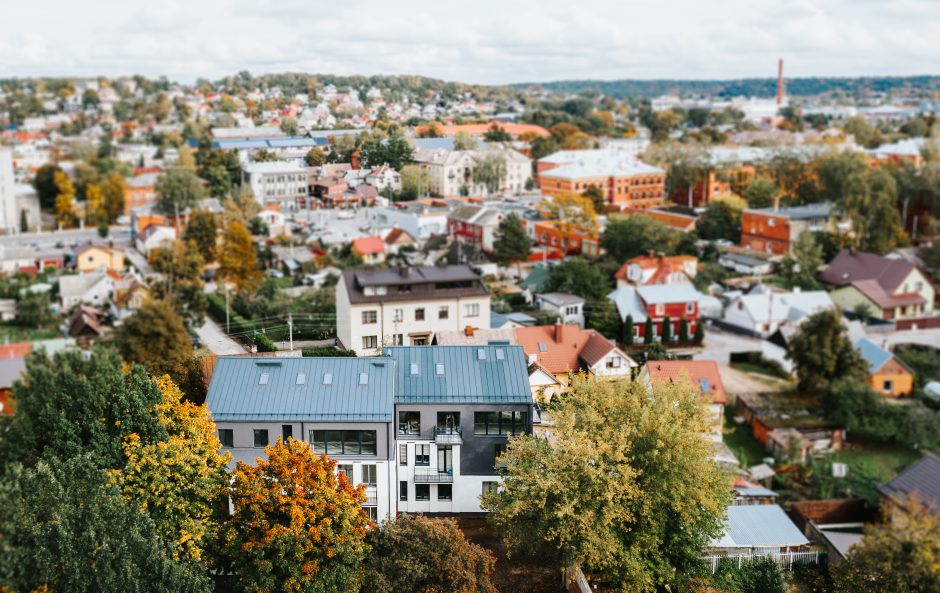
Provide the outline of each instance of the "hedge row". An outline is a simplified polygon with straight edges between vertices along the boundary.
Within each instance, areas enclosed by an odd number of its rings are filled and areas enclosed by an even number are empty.
[[[273,352],[277,350],[272,340],[260,332],[255,324],[229,308],[229,322],[228,331],[233,334],[232,337],[243,344],[256,346],[258,352]],[[208,294],[208,313],[214,320],[225,328],[226,318],[226,310],[224,298],[214,294]]]

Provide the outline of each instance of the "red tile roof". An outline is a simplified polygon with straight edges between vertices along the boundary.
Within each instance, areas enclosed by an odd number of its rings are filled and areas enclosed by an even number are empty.
[[[522,346],[527,356],[535,355],[537,362],[549,372],[556,375],[582,369],[581,360],[591,367],[616,346],[594,330],[585,330],[575,325],[552,325],[518,328],[514,329],[516,342]]]
[[[355,252],[361,255],[372,255],[385,253],[385,244],[381,238],[377,236],[371,236],[353,240],[352,247]]]
[[[652,383],[664,381],[674,382],[685,376],[697,387],[704,396],[710,397],[711,404],[727,404],[727,395],[725,391],[717,363],[714,361],[665,360],[661,361],[649,361],[646,366]]]

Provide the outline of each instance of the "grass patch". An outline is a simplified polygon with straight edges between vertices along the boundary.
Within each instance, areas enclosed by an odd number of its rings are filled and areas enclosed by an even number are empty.
[[[762,446],[753,438],[750,424],[746,423],[738,424],[733,421],[734,406],[730,404],[725,407],[725,427],[726,431],[723,437],[725,443],[738,459],[742,466],[749,467],[762,463],[764,457],[769,455]]]
[[[848,447],[834,454],[831,460],[846,463],[849,467],[849,472],[863,477],[875,484],[881,484],[893,478],[899,471],[921,457],[922,453],[907,447],[862,439],[855,439],[850,442]]]
[[[0,325],[0,342],[9,343],[44,340],[63,337],[60,331],[52,329],[39,329],[27,328],[11,325]]]

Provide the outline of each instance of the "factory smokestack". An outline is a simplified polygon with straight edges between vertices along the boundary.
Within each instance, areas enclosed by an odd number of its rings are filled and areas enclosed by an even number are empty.
[[[784,102],[785,90],[783,74],[784,62],[782,58],[778,62],[778,72],[776,92],[776,103],[778,106],[782,106]]]

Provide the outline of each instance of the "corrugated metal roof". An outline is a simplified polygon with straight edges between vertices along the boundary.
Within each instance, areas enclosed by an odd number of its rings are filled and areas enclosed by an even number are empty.
[[[735,547],[778,547],[806,545],[810,543],[785,513],[779,505],[734,505],[727,508],[726,530],[722,538],[724,544],[720,547],[733,547],[726,544],[730,538]]]
[[[384,349],[385,355],[395,361],[396,387],[395,403],[476,403],[529,404],[532,400],[528,379],[526,357],[521,346],[499,345],[482,346],[393,346]],[[412,365],[417,365],[417,374],[412,374]]]
[[[388,422],[392,420],[394,397],[394,362],[373,358],[266,358],[219,357],[206,400],[216,421],[281,421]],[[360,384],[360,377],[363,373],[367,375],[367,384]],[[325,385],[325,375],[330,375],[331,384]]]
[[[854,344],[868,364],[869,369],[869,373],[875,373],[889,361],[893,358],[893,354],[889,351],[885,350],[866,338],[861,338]]]

